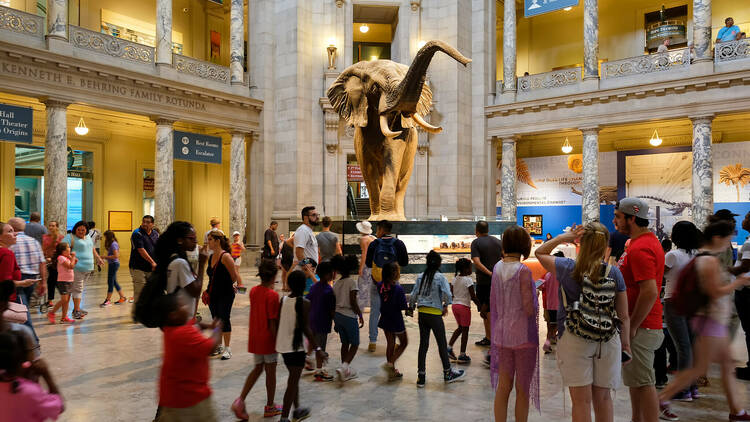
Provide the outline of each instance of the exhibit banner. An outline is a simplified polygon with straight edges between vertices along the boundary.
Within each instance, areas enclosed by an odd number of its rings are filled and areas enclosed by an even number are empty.
[[[713,144],[713,157],[714,175],[713,179],[714,187],[714,202],[750,202],[750,142],[740,142],[736,143]]]
[[[5,104],[0,104],[0,140],[17,143],[24,143],[31,144],[33,132],[33,109],[28,107],[21,107]]]
[[[174,131],[173,134],[174,149],[173,153],[174,159],[198,162],[220,164],[222,163],[222,141],[220,137],[216,137],[205,135],[178,131]]]
[[[578,0],[525,0],[524,5],[524,14],[526,18],[530,17],[563,9],[567,7],[577,6],[579,2]]]
[[[566,155],[529,158],[518,158],[516,165],[517,177],[516,194],[518,206],[553,206],[582,205],[582,179],[583,163],[581,154]],[[616,152],[600,152],[599,157],[599,170],[600,200],[602,204],[613,204],[617,199],[617,157]],[[497,179],[497,206],[501,206],[500,181]]]

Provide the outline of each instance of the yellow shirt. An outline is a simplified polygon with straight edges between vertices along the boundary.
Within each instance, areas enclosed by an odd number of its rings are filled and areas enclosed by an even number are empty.
[[[418,308],[418,312],[421,313],[429,314],[434,315],[441,315],[443,314],[442,309],[435,308],[433,307],[423,306]]]

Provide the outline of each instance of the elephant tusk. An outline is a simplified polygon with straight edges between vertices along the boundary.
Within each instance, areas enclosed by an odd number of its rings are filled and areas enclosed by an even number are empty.
[[[422,116],[421,116],[417,113],[413,113],[412,117],[417,124],[418,124],[428,132],[431,133],[436,134],[442,132],[442,127],[437,127],[430,124],[425,121]]]
[[[380,115],[380,124],[381,130],[383,134],[386,138],[394,138],[398,136],[403,132],[399,131],[395,132],[391,131],[388,125],[387,117],[384,115]]]

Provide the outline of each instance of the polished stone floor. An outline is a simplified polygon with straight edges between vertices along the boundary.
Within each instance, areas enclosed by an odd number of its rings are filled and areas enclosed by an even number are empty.
[[[85,320],[72,326],[49,325],[44,316],[36,314],[33,318],[42,346],[43,357],[48,361],[65,397],[67,410],[59,420],[76,422],[99,421],[150,421],[156,410],[158,373],[161,362],[161,337],[159,329],[147,329],[130,322],[130,304],[99,308],[106,291],[105,269],[85,290],[84,306],[90,313]],[[366,352],[367,326],[361,330],[362,346],[352,365],[359,371],[359,378],[340,386],[336,383],[314,383],[310,375],[304,376],[300,387],[301,403],[312,408],[311,421],[355,421],[378,420],[411,421],[490,421],[493,397],[488,372],[480,363],[483,350],[472,344],[482,336],[480,318],[474,312],[468,353],[475,361],[466,368],[468,375],[465,382],[444,386],[434,339],[428,356],[426,389],[415,388],[418,335],[417,321],[407,318],[407,330],[411,343],[398,364],[405,376],[402,382],[388,384],[380,367],[384,360],[385,339],[381,334],[375,354]],[[246,352],[249,307],[247,295],[238,295],[233,310],[233,358],[228,361],[213,360],[211,365],[213,397],[219,421],[235,421],[228,407],[238,394],[251,365],[251,356]],[[542,357],[541,374],[542,414],[532,411],[530,421],[555,421],[570,420],[570,399],[563,391],[553,354]],[[692,403],[679,403],[674,406],[682,421],[726,421],[728,412],[715,367],[709,374],[711,386],[703,390],[708,396]],[[262,378],[246,400],[252,421],[261,421],[265,390]],[[621,387],[615,394],[615,421],[630,421],[630,406],[627,390]],[[277,402],[281,402],[287,377],[286,369],[280,363],[278,371]],[[328,338],[332,365],[338,362],[340,342],[335,334]],[[120,270],[119,279],[128,295],[133,290],[127,270]],[[242,271],[246,283],[252,286],[258,283],[253,271],[246,269]],[[733,343],[734,356],[744,361],[746,355],[740,342]],[[445,320],[449,334],[457,325],[450,314]],[[746,394],[748,383],[740,382],[742,394]],[[202,315],[209,315],[208,310],[201,305]]]

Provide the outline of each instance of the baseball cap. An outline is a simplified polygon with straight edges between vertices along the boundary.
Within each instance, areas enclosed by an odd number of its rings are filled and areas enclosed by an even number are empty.
[[[643,200],[639,198],[625,198],[620,200],[616,210],[625,214],[634,216],[645,219],[648,219],[648,204]]]
[[[719,210],[714,213],[714,217],[719,220],[732,220],[738,215],[727,209],[723,209]]]
[[[240,232],[238,231],[234,231],[232,234],[232,236],[239,235],[240,235]]]

